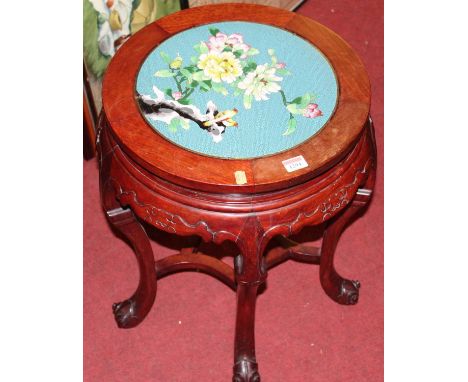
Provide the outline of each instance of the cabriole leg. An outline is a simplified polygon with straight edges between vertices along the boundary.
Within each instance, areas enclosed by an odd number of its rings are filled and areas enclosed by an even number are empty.
[[[320,281],[324,290],[329,297],[339,304],[348,305],[356,304],[358,302],[360,282],[356,280],[348,280],[341,277],[336,271],[334,267],[334,256],[338,240],[347,222],[359,211],[360,207],[352,203],[340,216],[335,218],[333,222],[328,226],[324,234],[321,253],[320,264]]]
[[[332,220],[326,229],[323,237],[320,260],[320,280],[322,287],[328,296],[336,302],[343,305],[353,305],[358,303],[360,283],[356,280],[350,280],[342,278],[336,271],[334,265],[334,256],[338,240],[342,232],[346,226],[370,201],[371,191],[367,189],[357,191],[358,192],[351,204],[339,215]]]
[[[131,243],[138,262],[140,277],[138,287],[132,296],[124,301],[113,304],[113,311],[117,325],[121,328],[131,328],[136,326],[142,322],[151,309],[155,299],[157,287],[157,283],[154,258],[150,243],[145,231],[130,209],[117,208],[107,212],[108,219],[113,228]]]
[[[342,232],[348,223],[361,211],[369,204],[374,187],[376,171],[375,172],[376,154],[375,142],[372,119],[369,116],[368,127],[368,133],[371,139],[373,163],[363,188],[359,189],[353,200],[349,206],[329,223],[324,233],[320,257],[320,281],[323,288],[327,295],[337,303],[345,305],[353,305],[358,303],[360,283],[356,280],[350,280],[342,278],[336,271],[334,267],[334,256],[338,240]]]
[[[102,130],[105,125],[101,114],[99,122],[99,131],[97,137],[97,145],[100,168],[100,180],[101,202],[110,224],[114,229],[118,233],[131,244],[137,260],[139,269],[139,283],[137,289],[131,297],[123,301],[113,304],[113,311],[117,324],[121,328],[131,328],[136,326],[142,322],[151,309],[155,299],[157,287],[157,280],[154,257],[149,239],[144,229],[130,209],[124,209],[119,203],[116,198],[116,193],[111,181],[112,150],[108,150],[108,145],[105,134]]]

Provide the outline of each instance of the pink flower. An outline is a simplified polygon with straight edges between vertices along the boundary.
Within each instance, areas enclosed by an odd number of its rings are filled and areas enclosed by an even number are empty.
[[[318,105],[316,104],[308,104],[305,110],[304,111],[303,116],[307,117],[308,118],[313,118],[318,117],[323,115],[321,111],[318,109]]]
[[[243,36],[240,34],[235,33],[233,34],[232,34],[227,38],[231,41],[233,41],[233,43],[243,43]]]
[[[219,32],[214,36],[210,37],[208,42],[207,45],[210,50],[221,52],[224,49],[226,40],[228,39],[227,35]]]
[[[286,63],[282,62],[280,62],[276,64],[276,67],[280,69],[282,69],[286,67]]]
[[[228,36],[223,33],[219,32],[214,36],[210,37],[207,45],[210,51],[215,52],[221,53],[226,47],[230,47],[234,51],[238,50],[243,52],[240,58],[246,58],[247,56],[246,52],[251,48],[243,42],[243,36],[239,34],[232,34]]]
[[[182,93],[178,91],[179,92],[174,92],[173,91],[172,96],[174,100],[178,100],[182,98]]]

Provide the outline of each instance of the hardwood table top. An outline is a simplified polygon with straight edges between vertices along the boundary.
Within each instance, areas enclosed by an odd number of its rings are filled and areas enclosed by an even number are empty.
[[[282,189],[311,179],[336,164],[354,147],[362,132],[368,118],[370,103],[370,84],[362,62],[347,43],[326,27],[305,17],[276,8],[244,4],[226,4],[189,9],[166,17],[142,29],[120,48],[110,64],[103,81],[103,109],[114,139],[130,157],[147,171],[161,178],[186,187],[213,192],[252,193]]]

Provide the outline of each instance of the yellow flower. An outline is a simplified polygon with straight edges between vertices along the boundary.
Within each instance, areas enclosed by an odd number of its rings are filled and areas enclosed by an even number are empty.
[[[236,78],[242,75],[242,68],[240,62],[232,52],[211,52],[200,55],[198,63],[198,67],[204,71],[204,75],[210,78],[214,82],[219,83],[222,81],[229,83],[234,82]]]
[[[173,69],[178,69],[182,66],[183,58],[178,55],[170,64],[170,68]]]

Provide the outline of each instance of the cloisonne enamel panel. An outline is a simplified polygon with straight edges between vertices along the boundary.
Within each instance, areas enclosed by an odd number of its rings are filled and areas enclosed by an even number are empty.
[[[245,22],[221,22],[201,26],[177,34],[160,44],[145,60],[138,74],[136,87],[137,99],[142,113],[154,130],[176,145],[207,156],[242,159],[266,156],[290,149],[315,135],[327,123],[334,111],[338,96],[338,84],[332,68],[321,52],[307,41],[285,30],[261,24]]]

